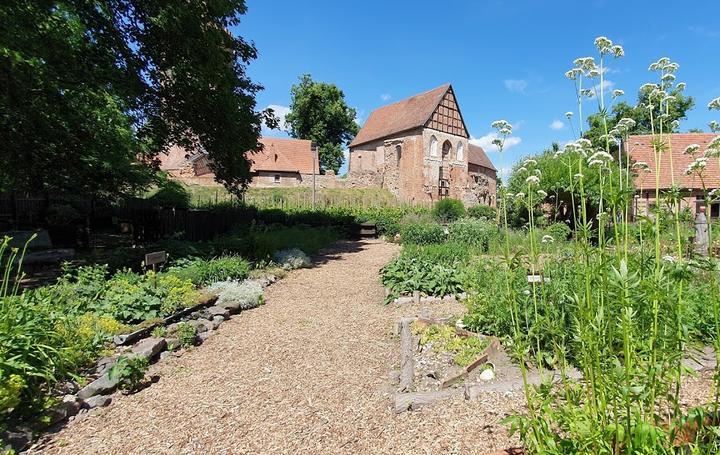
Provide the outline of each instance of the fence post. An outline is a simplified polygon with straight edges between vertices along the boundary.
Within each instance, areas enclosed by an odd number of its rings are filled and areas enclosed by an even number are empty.
[[[704,257],[708,257],[709,243],[708,224],[705,212],[706,208],[702,205],[699,212],[696,216],[695,223],[695,252]]]

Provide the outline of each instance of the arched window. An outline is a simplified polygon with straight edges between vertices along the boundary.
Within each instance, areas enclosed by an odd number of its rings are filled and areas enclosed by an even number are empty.
[[[402,149],[401,145],[397,145],[395,149],[396,155],[396,164],[399,166],[401,160],[402,154]]]
[[[463,161],[464,159],[464,146],[463,142],[459,142],[457,146],[456,157],[457,161]]]
[[[434,157],[438,156],[438,142],[435,136],[433,134],[430,139],[430,147],[429,145],[430,151],[430,156],[434,156]]]
[[[452,148],[452,145],[449,140],[445,140],[443,144],[442,149],[442,158],[444,159],[449,158],[449,155]]]

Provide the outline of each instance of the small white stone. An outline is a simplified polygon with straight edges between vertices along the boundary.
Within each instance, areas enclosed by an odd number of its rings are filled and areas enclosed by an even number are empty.
[[[493,379],[494,379],[495,375],[494,371],[492,368],[488,368],[483,371],[482,372],[479,376],[480,379],[484,381],[489,381]]]

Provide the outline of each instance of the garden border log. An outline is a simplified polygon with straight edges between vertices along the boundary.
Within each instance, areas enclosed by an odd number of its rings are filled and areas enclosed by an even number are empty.
[[[425,406],[427,406],[439,401],[451,398],[455,396],[460,396],[462,391],[458,389],[444,389],[445,390],[403,393],[396,393],[395,398],[394,409],[396,413],[400,413],[411,410],[417,410]]]
[[[411,325],[415,318],[402,318],[400,321],[401,328],[400,353],[400,380],[398,390],[400,392],[405,392],[411,389],[414,376],[414,354]]]

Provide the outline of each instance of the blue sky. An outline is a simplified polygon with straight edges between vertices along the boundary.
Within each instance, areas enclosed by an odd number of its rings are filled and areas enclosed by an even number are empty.
[[[596,56],[593,39],[603,34],[624,47],[626,58],[610,61],[607,77],[613,88],[623,89],[629,102],[635,103],[637,90],[644,82],[655,82],[654,75],[646,71],[649,64],[664,56],[680,64],[677,80],[687,82],[686,93],[696,98],[696,107],[681,126],[682,132],[692,127],[706,130],[709,119],[720,119],[720,113],[712,116],[706,104],[720,93],[720,1],[624,1],[596,0],[574,1],[415,1],[247,0],[248,11],[235,31],[256,45],[260,57],[249,65],[250,78],[266,87],[258,96],[258,107],[276,106],[279,113],[290,104],[290,88],[300,74],[310,73],[315,80],[335,83],[344,91],[348,103],[357,109],[361,125],[373,109],[450,82],[454,88],[469,131],[477,142],[488,146],[491,121],[503,118],[516,125],[514,135],[502,156],[486,147],[497,168],[506,170],[520,157],[538,152],[554,141],[563,143],[574,138],[563,113],[577,110],[572,83],[563,76],[577,57]],[[282,131],[265,131],[265,135],[282,136]],[[595,104],[586,103],[584,109],[590,111]]]

